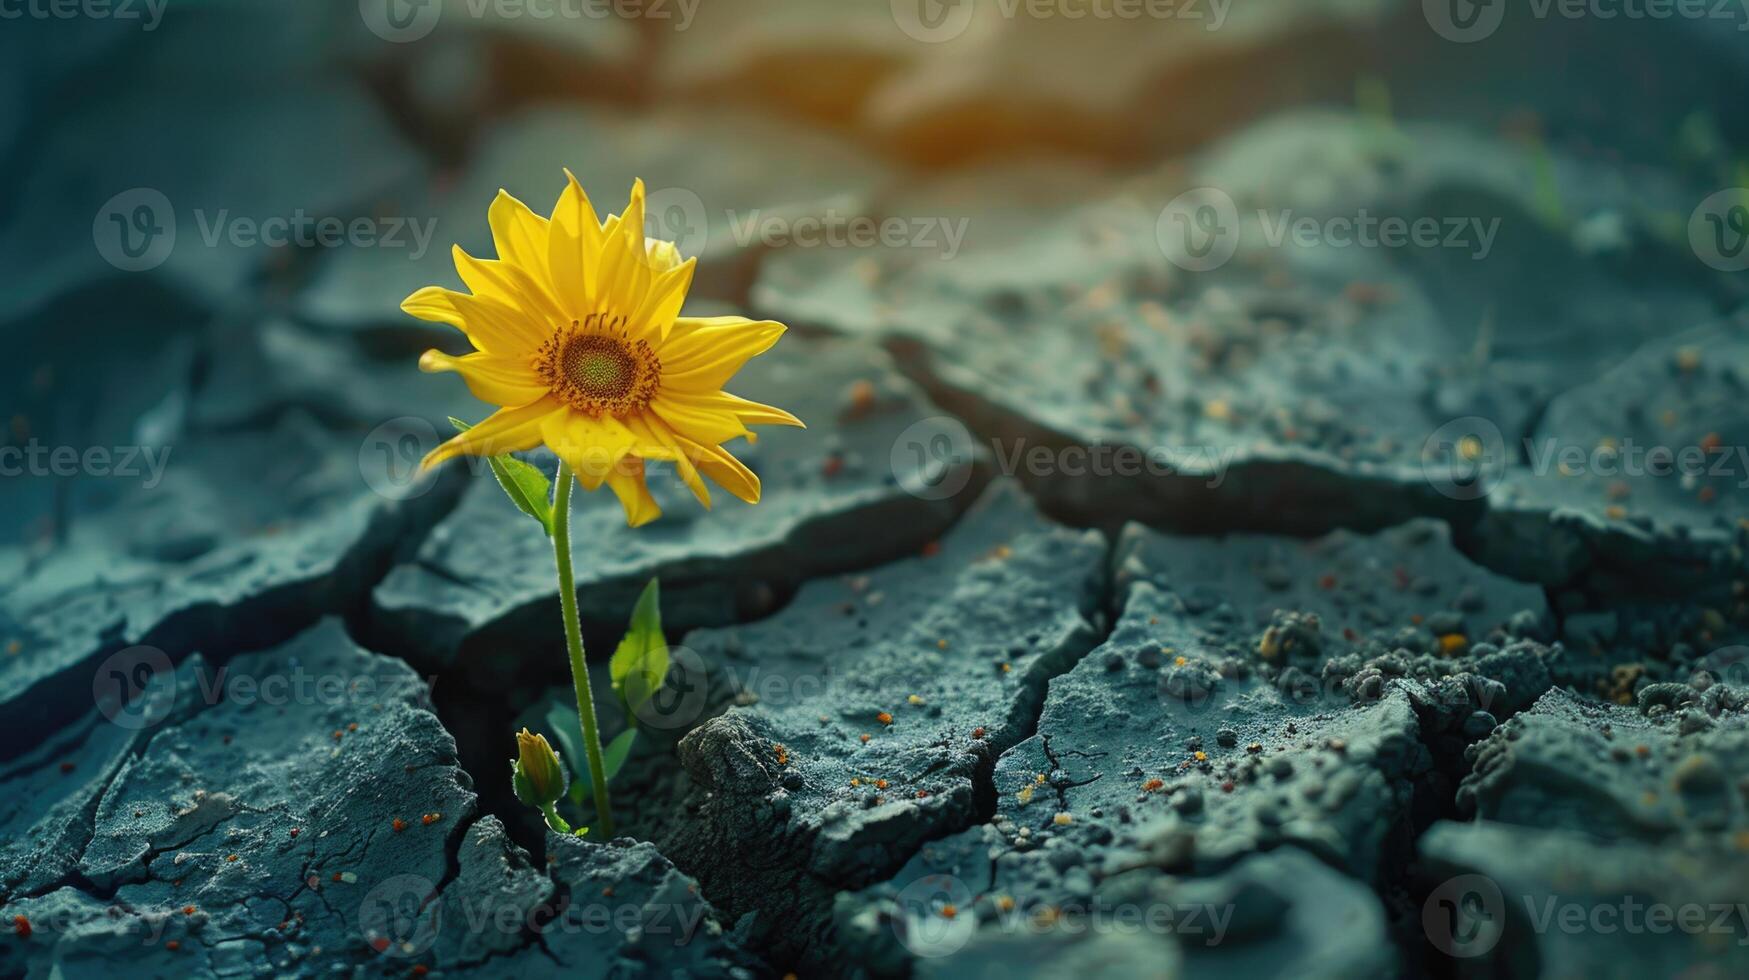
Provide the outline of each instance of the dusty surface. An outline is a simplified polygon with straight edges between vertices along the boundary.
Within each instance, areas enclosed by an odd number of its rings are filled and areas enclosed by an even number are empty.
[[[668,16],[535,19],[460,1],[386,11],[275,0],[245,10],[175,3],[151,29],[118,17],[0,24],[0,427],[0,564],[0,977],[631,976],[1739,976],[1749,962],[1749,714],[1749,328],[1731,248],[1747,60],[1734,22],[1520,18],[1473,44],[1452,43],[1407,0],[1203,4],[1165,21],[1065,20],[983,3],[942,5],[937,23],[880,0],[667,4]],[[460,338],[397,311],[410,288],[453,281],[448,248],[489,251],[486,205],[501,186],[546,211],[567,166],[607,208],[640,176],[652,190],[651,231],[701,258],[690,311],[775,317],[793,329],[734,389],[806,420],[737,450],[764,480],[765,501],[699,510],[659,474],[665,518],[633,532],[603,494],[577,500],[578,587],[606,733],[625,728],[604,665],[643,583],[659,577],[675,668],[616,787],[617,841],[551,837],[508,790],[512,725],[539,727],[570,698],[548,544],[481,471],[418,478],[411,465],[459,418],[485,414],[457,380],[418,374],[418,353]],[[1436,241],[1356,245],[1330,229],[1367,219],[1433,222]],[[261,241],[271,221],[338,227],[334,240]]]

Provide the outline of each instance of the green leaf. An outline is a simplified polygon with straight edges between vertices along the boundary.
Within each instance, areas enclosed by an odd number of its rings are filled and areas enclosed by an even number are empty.
[[[637,713],[661,687],[669,668],[670,660],[668,647],[661,627],[658,580],[653,579],[646,587],[635,606],[627,632],[610,659],[610,674],[613,687],[625,708],[629,719],[635,721]]]
[[[516,507],[522,512],[536,519],[550,538],[552,533],[551,482],[544,473],[532,465],[507,454],[488,457],[487,462],[498,482]],[[468,431],[472,426],[451,416],[450,421],[460,432]]]
[[[546,723],[561,745],[561,754],[573,776],[569,791],[569,798],[580,807],[590,805],[593,792],[587,755],[583,750],[578,719],[574,708],[566,704],[555,703],[546,714]],[[612,740],[603,750],[603,765],[606,776],[610,783],[624,765],[635,743],[636,728],[628,727]]]
[[[590,784],[588,772],[588,756],[583,750],[578,716],[574,704],[554,702],[545,714],[546,728],[554,733],[554,737],[560,744],[560,754],[573,775],[568,794],[573,802],[581,804]]]
[[[603,765],[605,777],[610,784],[625,764],[636,741],[637,728],[627,728],[609,742],[603,751]],[[593,786],[586,760],[577,766],[578,774],[570,789],[571,800],[580,807],[589,807],[593,805]]]

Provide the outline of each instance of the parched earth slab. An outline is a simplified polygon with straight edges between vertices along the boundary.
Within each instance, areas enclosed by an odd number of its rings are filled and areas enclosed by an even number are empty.
[[[833,892],[879,880],[900,866],[924,841],[965,828],[989,805],[988,767],[995,756],[1029,734],[1047,679],[1065,670],[1096,642],[1106,547],[1096,534],[1057,527],[1037,516],[1017,487],[1007,483],[991,488],[973,511],[931,552],[860,575],[811,582],[784,611],[756,624],[690,633],[685,640],[685,690],[701,691],[723,677],[746,692],[739,705],[693,729],[678,745],[693,787],[682,802],[689,817],[666,828],[658,842],[729,916],[757,912],[756,933],[778,959],[829,969],[833,952],[824,944]]]
[[[1025,476],[1046,504],[1092,521],[1126,515],[1168,528],[1322,531],[1336,525],[1381,527],[1424,513],[1472,521],[1485,507],[1476,485],[1512,462],[1497,447],[1526,435],[1549,396],[1601,371],[1671,322],[1710,316],[1711,299],[1698,275],[1648,273],[1676,262],[1687,250],[1630,222],[1625,247],[1646,260],[1589,252],[1589,238],[1542,215],[1535,181],[1538,153],[1449,126],[1404,127],[1353,113],[1296,113],[1268,121],[1181,165],[1110,187],[1102,200],[1068,214],[1042,207],[1029,231],[969,242],[951,262],[897,248],[864,255],[782,253],[765,262],[753,297],[762,310],[827,329],[886,337],[937,398],[1000,448],[1004,469]],[[1322,231],[1329,220],[1428,219],[1439,231],[1437,244],[1399,248],[1348,246]],[[1591,181],[1586,206],[1638,214],[1627,180]],[[1479,465],[1455,423],[1485,421],[1502,433]],[[1184,232],[1207,211],[1218,218],[1218,234],[1192,242]],[[1497,149],[1513,164],[1477,170],[1460,164]],[[1185,250],[1214,242],[1235,249],[1226,263]],[[1573,358],[1552,356],[1578,338],[1587,352],[1575,377]],[[1209,187],[1232,214],[1198,206],[1218,198],[1179,197]],[[1297,172],[1278,182],[1256,156]],[[931,204],[919,214],[977,217]],[[913,213],[903,199],[882,203],[885,213]],[[1667,187],[1654,200],[1682,200],[1681,187]],[[1559,173],[1599,170],[1562,161]],[[1313,242],[1294,229],[1313,221]]]
[[[1576,579],[1595,590],[1677,593],[1720,592],[1730,579],[1749,575],[1743,547],[1749,539],[1749,321],[1734,319],[1701,326],[1650,342],[1601,377],[1558,395],[1523,445],[1525,465],[1511,468],[1491,491],[1489,513],[1477,533],[1488,563],[1565,584]]]
[[[664,625],[672,630],[732,622],[771,611],[783,594],[812,577],[915,553],[940,534],[971,501],[985,479],[980,462],[909,451],[912,443],[927,449],[934,413],[877,349],[853,342],[792,336],[742,370],[734,389],[793,412],[812,428],[764,428],[755,445],[734,448],[764,483],[761,503],[751,507],[717,489],[711,512],[703,511],[670,470],[653,468],[650,483],[665,515],[650,525],[630,530],[617,499],[605,491],[573,497],[578,592],[584,623],[622,623],[648,579],[662,578]],[[475,473],[457,509],[438,525],[410,561],[394,569],[373,594],[373,632],[424,664],[465,664],[507,677],[538,648],[553,651],[552,665],[564,663],[551,544],[536,524],[516,510],[487,473]]]
[[[409,181],[401,213],[415,217],[421,233],[430,232],[429,249],[351,249],[332,255],[295,302],[299,315],[326,326],[360,330],[418,325],[399,311],[400,300],[427,284],[462,289],[450,252],[454,243],[476,257],[494,257],[486,212],[500,189],[506,189],[540,214],[548,214],[566,184],[562,168],[572,169],[602,217],[623,210],[634,179],[644,179],[648,193],[646,234],[676,242],[683,254],[700,258],[692,292],[697,297],[731,299],[744,292],[758,254],[766,245],[772,227],[787,231],[797,219],[844,221],[862,212],[864,198],[885,175],[879,165],[830,137],[767,119],[722,113],[636,114],[607,109],[541,108],[499,121],[479,137],[479,148],[457,179]]]
[[[1590,702],[1556,689],[1473,749],[1473,770],[1458,792],[1458,806],[1484,819],[1528,826],[1580,830],[1605,839],[1636,839],[1652,842],[1687,836],[1749,832],[1749,801],[1744,783],[1749,777],[1749,716],[1744,710],[1749,701],[1741,689],[1698,675],[1692,682],[1652,684],[1639,690],[1637,707]]]
[[[729,11],[706,4],[698,11],[697,28],[665,37],[654,79],[662,91],[683,97],[752,103],[844,125],[891,153],[930,163],[997,157],[1043,146],[1132,158],[1205,138],[1254,112],[1317,94],[1345,95],[1358,35],[1398,1],[1180,5],[1163,17],[1138,8],[1095,16],[1057,8],[968,3],[947,9],[878,0],[852,0],[825,8],[799,0],[755,0]],[[1163,113],[1159,101],[1200,82],[1209,93],[1200,106],[1178,103]],[[1034,70],[1047,60],[1059,69],[1045,75]],[[810,78],[809,86],[787,84],[798,75]]]
[[[1678,976],[1709,980],[1740,976],[1749,968],[1749,909],[1742,900],[1749,887],[1749,862],[1742,842],[1718,838],[1671,840],[1653,844],[1635,840],[1602,840],[1590,833],[1565,827],[1512,825],[1483,820],[1475,824],[1437,823],[1418,844],[1428,891],[1420,922],[1429,945],[1463,977],[1549,976],[1554,977],[1609,977]]]
[[[492,818],[478,820],[471,780],[456,763],[454,742],[429,709],[429,684],[403,663],[356,648],[336,620],[327,620],[278,649],[235,657],[215,671],[196,657],[139,717],[112,710],[85,741],[55,753],[69,763],[58,790],[38,776],[44,794],[65,794],[58,810],[87,809],[89,822],[53,839],[77,863],[54,880],[30,879],[3,907],[18,939],[0,950],[0,971],[83,978],[125,968],[132,975],[167,977],[196,973],[402,975],[417,967],[492,976],[501,962],[542,976],[621,963],[727,972],[741,957],[692,886],[646,844],[554,841],[549,870],[536,870]],[[8,826],[32,840],[64,814],[53,808],[34,827]],[[83,768],[98,776],[96,791],[76,776]],[[7,851],[9,876],[21,856]]]
[[[1017,905],[974,902],[971,911],[961,911],[971,892],[964,882],[948,875],[927,875],[905,890],[891,913],[868,912],[848,928],[889,929],[915,958],[911,975],[932,978],[998,978],[1018,975],[1187,977],[1194,976],[1274,976],[1289,968],[1296,976],[1381,978],[1399,975],[1382,905],[1368,887],[1335,871],[1294,847],[1246,856],[1229,869],[1205,878],[1179,878],[1146,870],[1126,872],[1105,880],[1092,896],[1024,911]],[[861,960],[873,975],[902,975],[893,961]]]
[[[301,235],[300,245],[317,246],[317,222],[329,222],[325,240],[356,219],[371,217],[385,192],[411,178],[423,165],[361,86],[332,75],[304,87],[216,85],[209,78],[177,74],[150,88],[130,84],[109,92],[84,112],[61,117],[20,177],[20,194],[9,222],[37,233],[9,236],[0,254],[16,282],[0,307],[0,323],[10,323],[61,296],[101,287],[132,289],[140,280],[158,283],[210,308],[234,302],[258,275],[289,265],[297,250],[272,243]],[[165,44],[175,35],[174,15],[159,38]]]
[[[290,411],[266,427],[231,432],[190,434],[166,443],[156,484],[121,489],[108,505],[73,518],[64,538],[43,549],[35,543],[0,550],[0,572],[8,586],[0,611],[0,754],[13,755],[36,742],[37,734],[73,720],[106,679],[94,675],[102,660],[121,649],[143,644],[162,652],[173,664],[198,651],[213,655],[274,643],[326,613],[352,609],[398,548],[429,525],[454,496],[454,482],[415,484],[394,481],[390,462],[300,413]],[[134,462],[144,482],[155,478],[142,461]]]
[[[993,772],[998,804],[993,822],[928,845],[892,879],[837,903],[838,942],[881,974],[901,974],[938,954],[937,937],[960,935],[952,956],[929,969],[978,971],[1012,956],[1100,955],[1125,948],[1103,937],[1092,947],[1073,941],[1072,919],[1102,909],[1113,927],[1118,906],[1178,908],[1172,896],[1185,888],[1213,888],[1232,875],[1248,881],[1276,862],[1312,865],[1353,899],[1325,907],[1312,885],[1270,895],[1237,888],[1240,921],[1271,923],[1241,932],[1239,942],[1204,951],[1183,936],[1151,938],[1224,968],[1245,969],[1280,953],[1367,975],[1391,975],[1395,964],[1380,956],[1383,912],[1369,889],[1391,878],[1386,869],[1407,850],[1419,791],[1437,777],[1429,743],[1467,731],[1473,740],[1494,726],[1483,706],[1532,697],[1549,687],[1551,651],[1512,635],[1545,612],[1538,591],[1488,574],[1457,554],[1441,526],[1425,521],[1367,537],[1340,531],[1316,542],[1258,537],[1176,538],[1132,526],[1113,559],[1125,609],[1109,639],[1051,684],[1035,734],[1001,756]],[[1348,916],[1365,926],[1353,944],[1337,939]]]

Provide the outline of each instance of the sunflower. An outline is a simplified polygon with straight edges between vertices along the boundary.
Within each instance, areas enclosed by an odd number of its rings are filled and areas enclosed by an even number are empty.
[[[634,184],[626,211],[601,221],[576,178],[566,170],[567,184],[549,221],[501,189],[488,214],[498,259],[477,259],[455,246],[454,261],[469,294],[428,286],[407,297],[401,308],[415,317],[454,326],[464,333],[476,351],[457,357],[432,349],[420,357],[421,370],[458,372],[476,397],[500,407],[481,423],[434,449],[422,462],[426,468],[462,455],[491,456],[547,445],[590,491],[605,483],[620,499],[631,527],[647,523],[661,513],[647,486],[645,461],[670,462],[704,507],[712,503],[705,476],[747,503],[758,503],[761,481],[722,444],[739,437],[755,440],[749,424],[803,425],[790,413],[727,393],[722,386],[751,358],[771,348],[786,329],[781,323],[728,316],[702,318],[679,316],[697,259],[682,259],[673,243],[644,237],[645,193],[641,180]]]

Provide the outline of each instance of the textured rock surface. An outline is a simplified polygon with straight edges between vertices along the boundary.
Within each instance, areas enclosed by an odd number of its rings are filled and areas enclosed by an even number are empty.
[[[1749,722],[1742,709],[1749,698],[1740,689],[1717,684],[1702,692],[1687,684],[1661,684],[1641,689],[1640,708],[1595,704],[1562,692],[1551,692],[1474,750],[1474,771],[1459,791],[1460,805],[1486,819],[1526,825],[1576,827],[1607,839],[1638,838],[1650,841],[1703,832],[1722,833],[1749,828],[1749,816],[1742,793],[1745,742],[1749,739]]]
[[[1183,145],[1224,130],[1235,119],[1314,92],[1342,93],[1342,56],[1380,15],[1400,6],[1395,0],[1345,0],[1305,3],[1194,4],[1087,8],[970,4],[944,9],[875,0],[854,0],[827,8],[800,0],[756,0],[734,10],[701,5],[697,29],[675,33],[663,50],[660,84],[677,96],[760,103],[850,126],[898,155],[929,162],[989,158],[1020,148],[1076,148],[1125,157]],[[1158,101],[1188,85],[1217,83],[1225,94],[1220,110],[1189,103],[1161,113]],[[812,79],[806,88],[784,83],[799,72]],[[1046,74],[1035,70],[1044,59],[1059,67]]]
[[[915,976],[992,978],[1042,972],[1057,975],[1120,976],[1273,976],[1279,964],[1292,962],[1296,974],[1318,977],[1385,977],[1398,975],[1387,945],[1384,911],[1371,891],[1291,847],[1245,857],[1231,868],[1207,878],[1181,879],[1144,868],[1127,870],[1104,879],[1089,897],[1060,896],[1024,911],[1018,902],[1006,910],[1008,894],[973,901],[973,912],[954,907],[952,919],[942,916],[946,906],[970,893],[957,879],[938,875],[921,878],[902,893],[903,902],[874,905],[846,929],[890,930],[917,957]],[[889,960],[865,960],[876,974],[894,966]]]
[[[64,116],[23,177],[13,220],[37,234],[9,236],[0,245],[0,257],[14,273],[0,316],[5,322],[39,310],[58,297],[117,279],[122,290],[137,290],[142,279],[163,283],[209,306],[221,306],[239,294],[254,275],[290,263],[295,250],[263,241],[256,231],[270,221],[347,221],[369,215],[390,188],[409,179],[422,164],[360,87],[339,79],[304,84],[295,94],[278,85],[214,86],[209,76],[159,77],[161,88],[149,94],[125,87],[77,116]],[[204,55],[213,49],[195,36],[183,40]],[[179,37],[172,22],[160,42],[173,45]],[[307,139],[310,128],[324,131],[328,140]]]
[[[164,977],[204,973],[397,975],[415,967],[560,976],[568,964],[600,963],[598,976],[629,969],[674,969],[720,976],[754,961],[741,954],[692,886],[647,844],[552,841],[550,871],[537,871],[491,817],[476,820],[472,781],[456,764],[454,742],[429,709],[429,682],[396,660],[361,651],[331,619],[272,651],[238,656],[215,670],[196,658],[138,726],[95,718],[83,743],[59,746],[7,778],[27,780],[39,799],[5,814],[9,844],[0,854],[9,914],[25,916],[31,935],[0,950],[0,971],[79,977],[116,969]]]
[[[922,438],[913,427],[934,414],[876,350],[858,343],[792,337],[744,370],[739,387],[796,413],[811,429],[768,429],[740,455],[763,480],[764,502],[753,508],[719,491],[712,512],[704,512],[673,476],[659,475],[650,482],[666,513],[653,526],[628,530],[620,506],[609,493],[577,495],[573,535],[588,558],[580,563],[577,578],[584,621],[623,622],[648,578],[662,577],[665,625],[672,631],[761,615],[808,577],[850,569],[914,552],[933,539],[970,503],[983,479],[971,457],[936,470],[936,460],[903,453],[901,437]],[[503,669],[536,649],[552,651],[551,664],[564,663],[550,545],[537,526],[514,509],[487,473],[474,477],[457,509],[437,526],[412,560],[394,569],[374,593],[375,631],[423,661]]]
[[[232,651],[280,639],[325,611],[348,608],[392,553],[451,492],[439,489],[401,502],[372,491],[367,479],[391,493],[397,489],[378,460],[359,452],[360,444],[294,411],[262,430],[195,436],[162,448],[161,484],[126,491],[111,506],[77,518],[60,544],[46,553],[26,544],[0,552],[0,572],[10,586],[0,604],[0,631],[12,647],[0,661],[0,727],[15,750],[29,744],[25,734],[76,716],[92,683],[91,672],[106,655],[137,643],[157,647],[176,661],[195,651]],[[152,479],[143,462],[136,462],[142,480]]]
[[[988,767],[995,756],[1028,734],[1046,681],[1074,663],[1094,643],[1105,548],[1096,536],[1055,527],[1037,517],[1014,487],[994,487],[935,552],[841,580],[812,583],[783,612],[760,624],[690,634],[685,642],[706,674],[725,675],[749,693],[746,703],[700,725],[682,740],[678,751],[695,787],[683,802],[689,816],[658,843],[684,868],[696,869],[706,889],[732,915],[759,908],[759,928],[783,958],[824,964],[830,952],[820,944],[833,892],[891,874],[922,842],[976,822],[989,800]],[[744,858],[727,865],[716,857],[732,849]]]
[[[1009,214],[1005,233],[968,241],[952,263],[918,252],[872,256],[807,253],[777,255],[765,264],[753,296],[774,313],[835,330],[894,338],[910,370],[1006,458],[1052,510],[1109,523],[1116,514],[1171,528],[1321,531],[1340,524],[1378,528],[1422,513],[1471,523],[1554,394],[1591,380],[1674,322],[1693,325],[1713,316],[1708,287],[1667,232],[1669,212],[1694,200],[1694,188],[1672,178],[1645,185],[1621,168],[1443,124],[1404,125],[1351,113],[1295,112],[1265,121],[1186,163],[1080,195],[1097,201],[1068,212],[1045,205]],[[1187,261],[1171,209],[1180,194],[1211,187],[1233,210],[1217,227],[1234,257],[1205,271]],[[1432,221],[1436,241],[1397,248],[1354,245],[1362,221]],[[1504,542],[1515,574],[1553,581],[1572,571],[1571,548],[1520,547]],[[917,192],[882,204],[889,213],[984,218],[980,203]],[[1619,246],[1597,247],[1585,221],[1622,224]],[[1025,456],[1040,445],[1058,455],[1042,470]],[[1092,466],[1062,463],[1064,449],[1094,456]],[[1481,453],[1468,453],[1468,436],[1480,437]],[[1296,229],[1310,221],[1313,242]]]
[[[1740,577],[1746,568],[1742,549],[1749,513],[1749,375],[1749,321],[1734,319],[1688,329],[1646,344],[1599,378],[1555,397],[1526,443],[1525,465],[1509,470],[1494,493],[1488,518],[1480,533],[1489,563],[1558,584],[1578,579],[1600,590],[1621,590],[1630,583],[1677,592],[1716,592],[1732,573]]]
[[[1430,829],[1419,844],[1430,891],[1424,921],[1432,944],[1461,977],[1504,977],[1541,969],[1544,975],[1611,977],[1661,975],[1706,978],[1737,976],[1749,967],[1749,913],[1741,898],[1749,884],[1749,866],[1742,845],[1716,839],[1652,845],[1630,840],[1602,841],[1591,833],[1563,828],[1512,826],[1484,821],[1471,824],[1441,823]]]
[[[1186,540],[1131,528],[1113,557],[1123,610],[1106,642],[1050,683],[1035,734],[1001,755],[992,773],[997,807],[991,822],[924,846],[892,879],[836,903],[837,943],[877,974],[903,975],[913,965],[945,975],[1047,956],[1067,964],[1120,964],[1157,956],[1168,976],[1177,950],[1186,968],[1256,969],[1270,958],[1257,947],[1296,951],[1318,975],[1393,975],[1398,966],[1378,949],[1384,913],[1360,882],[1392,880],[1428,801],[1440,788],[1435,752],[1455,752],[1443,740],[1482,737],[1473,714],[1516,698],[1525,705],[1549,686],[1553,652],[1521,640],[1505,653],[1488,645],[1543,614],[1541,594],[1478,569],[1456,554],[1440,527],[1426,522],[1365,537],[1343,532],[1312,542],[1254,537]],[[1203,945],[1185,938],[1185,895],[1228,894],[1241,926],[1236,938]],[[1119,908],[1176,910],[1180,924],[1117,937]],[[1299,878],[1314,864],[1317,879],[1352,876],[1342,900]],[[1074,916],[1104,918],[1097,942],[1072,927]],[[1474,635],[1440,654],[1439,636]]]
[[[1743,55],[1739,17],[1531,17],[1522,4],[1469,5],[1505,23],[1474,44],[1451,43],[1438,2],[1253,0],[1161,4],[824,0],[170,4],[137,3],[14,3],[0,13],[0,973],[0,977],[1007,976],[1733,976],[1747,969],[1749,619],[1746,288],[1729,246],[1742,229]],[[614,786],[619,841],[550,836],[503,778],[511,730],[575,728],[547,544],[478,466],[421,481],[412,468],[458,418],[485,414],[458,381],[419,375],[418,353],[463,339],[396,309],[414,287],[455,283],[448,244],[490,255],[486,205],[501,186],[546,210],[571,166],[607,212],[637,176],[651,187],[650,230],[701,259],[689,312],[772,316],[794,331],[733,387],[809,422],[740,448],[765,480],[765,502],[704,512],[660,474],[665,520],[631,533],[609,495],[577,499],[579,588],[605,734],[624,727],[606,663],[637,590],[658,575],[675,666]],[[1350,223],[1432,219],[1438,244],[1346,243]],[[255,233],[327,218],[343,242],[261,243]],[[1234,255],[1198,272],[1209,239]]]

